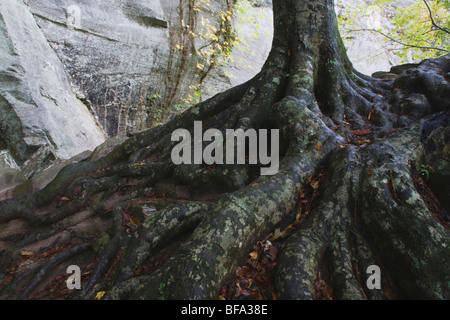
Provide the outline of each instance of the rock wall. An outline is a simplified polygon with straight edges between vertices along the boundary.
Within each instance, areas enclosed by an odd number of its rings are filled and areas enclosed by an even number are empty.
[[[186,107],[185,98],[190,95],[201,85],[203,99],[251,78],[259,71],[269,52],[272,43],[273,25],[270,0],[249,0],[252,5],[244,14],[254,22],[249,23],[237,15],[231,22],[248,47],[232,50],[233,62],[205,71],[197,66],[204,64],[197,51],[208,41],[197,36],[205,27],[202,20],[207,19],[211,25],[218,27],[217,13],[226,10],[234,5],[237,0],[213,0],[205,1],[179,0],[125,0],[121,1],[87,0],[27,0],[27,4],[50,44],[64,65],[65,69],[78,93],[79,98],[95,113],[100,124],[107,136],[145,129],[150,125],[166,120],[177,111],[172,106]],[[359,71],[369,74],[379,70],[389,70],[390,66],[399,64],[400,60],[394,55],[378,35],[365,32],[346,37],[346,43],[351,60]],[[395,1],[380,12],[374,11],[369,18],[359,21],[362,28],[388,25],[390,17],[397,7],[409,4],[414,0]],[[370,7],[372,0],[336,0],[336,14],[351,10],[362,3]],[[74,27],[67,27],[72,20]],[[193,3],[201,4],[195,9]],[[179,46],[185,47],[180,51]]]
[[[209,18],[214,24],[217,19],[216,13],[235,2],[230,0],[211,0],[209,5],[196,10],[189,7],[192,1],[184,0],[126,0],[122,1],[56,0],[27,0],[27,4],[50,44],[64,65],[67,73],[80,98],[95,113],[100,124],[108,137],[146,128],[152,122],[148,118],[154,116],[151,109],[169,109],[174,105],[180,104],[184,97],[192,93],[194,86],[198,84],[201,73],[197,67],[201,59],[195,50],[203,45],[202,40],[194,37],[187,39],[190,31],[185,28],[184,22],[192,19],[197,30],[202,28],[200,22],[202,18]],[[207,98],[222,90],[240,83],[254,76],[259,70],[266,58],[270,49],[272,37],[271,1],[253,1],[252,14],[256,20],[254,24],[248,25],[237,19],[233,22],[242,38],[248,39],[249,51],[237,50],[233,52],[234,63],[215,69],[203,80],[203,98]],[[185,58],[175,45],[183,43],[191,47]],[[260,36],[254,37],[257,32]]]
[[[237,9],[231,20],[231,24],[239,40],[233,50],[230,61],[218,65],[210,70],[207,61],[198,52],[203,49],[210,49],[208,45],[212,40],[205,35],[212,28],[221,29],[221,21],[217,13],[223,13],[233,9],[237,0],[215,0],[205,1],[206,4],[200,5],[196,8],[191,6],[192,1],[167,0],[161,2],[170,27],[170,59],[167,69],[167,75],[164,87],[158,92],[164,92],[161,103],[163,109],[179,104],[183,104],[184,97],[192,95],[196,87],[202,89],[202,99],[206,99],[224,90],[249,80],[259,72],[267,57],[271,48],[273,33],[272,2],[267,0],[254,0],[242,8],[240,13]]]
[[[169,46],[169,31],[167,22],[159,0],[126,0],[122,1],[82,0],[29,0],[28,5],[52,47],[61,60],[73,84],[77,89],[84,102],[95,112],[103,129],[108,136],[126,132],[128,128],[138,126],[136,115],[144,106],[143,101],[149,92],[157,92],[164,81],[168,62]]]
[[[86,150],[92,150],[104,141],[105,137],[89,110],[75,95],[65,72],[65,67],[52,49],[28,8],[22,1],[12,0],[2,0],[0,6],[0,149],[8,149],[16,162],[25,169],[27,176],[32,174],[38,164],[28,165],[27,160],[33,157],[38,157],[41,161],[41,165],[48,160],[58,158],[69,158]]]

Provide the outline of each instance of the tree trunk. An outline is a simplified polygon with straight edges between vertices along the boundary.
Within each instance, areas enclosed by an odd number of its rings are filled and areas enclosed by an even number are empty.
[[[2,237],[0,296],[4,298],[53,298],[56,286],[64,287],[67,276],[62,277],[68,265],[79,265],[83,273],[82,290],[66,291],[68,298],[90,299],[105,290],[104,299],[217,299],[221,294],[231,298],[249,296],[258,281],[241,272],[254,268],[273,286],[273,295],[280,299],[358,299],[415,298],[450,299],[449,164],[450,114],[450,55],[426,61],[404,72],[396,80],[380,80],[363,75],[352,69],[339,35],[332,1],[273,0],[275,31],[272,50],[262,70],[255,78],[195,106],[165,125],[135,135],[100,159],[93,158],[65,167],[52,182],[40,191],[0,202]],[[280,129],[280,162],[278,174],[260,177],[258,165],[174,165],[171,160],[171,133],[178,128],[193,129],[194,121],[203,121],[203,128],[236,129],[263,128]],[[366,272],[371,264],[381,267],[381,289],[370,289],[366,283],[371,274]],[[278,253],[270,256],[271,264],[254,256],[275,248]],[[253,267],[243,268],[251,252]],[[22,227],[21,231],[9,232],[13,225]],[[247,288],[242,280],[252,280]]]

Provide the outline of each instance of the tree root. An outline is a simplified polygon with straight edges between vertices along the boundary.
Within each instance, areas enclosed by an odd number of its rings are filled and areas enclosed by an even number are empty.
[[[323,182],[314,189],[315,205],[308,208],[308,216],[288,238],[280,241],[280,252],[275,277],[278,297],[284,299],[383,299],[399,293],[408,298],[449,298],[450,235],[448,229],[432,215],[416,189],[417,170],[428,161],[439,173],[448,174],[448,114],[450,85],[443,75],[450,71],[450,56],[425,62],[392,81],[375,80],[354,71],[339,40],[332,6],[321,0],[307,2],[287,0],[274,2],[275,36],[272,50],[264,67],[255,78],[193,107],[164,125],[134,135],[102,157],[67,166],[43,190],[18,198],[0,202],[0,224],[21,220],[33,233],[27,235],[7,234],[2,241],[19,241],[2,252],[1,269],[6,271],[2,279],[0,297],[32,298],[57,266],[83,253],[82,268],[92,270],[82,289],[69,295],[74,299],[92,299],[100,291],[106,291],[104,299],[216,299],[222,285],[258,239],[266,238],[290,218],[298,205],[301,191],[323,167]],[[270,128],[280,129],[280,161],[278,173],[272,176],[258,175],[259,165],[175,166],[171,161],[172,131],[182,128],[193,131],[194,121],[202,121],[205,128],[217,128],[222,132],[228,129]],[[366,285],[368,265],[381,265],[383,286],[381,291],[369,290]],[[63,251],[53,250],[49,256],[38,255],[40,249],[53,246],[53,239]],[[102,219],[103,224],[91,233],[83,230],[97,219]],[[165,256],[145,272],[141,271],[162,251]],[[25,269],[30,256],[38,257],[33,268]],[[72,216],[85,214],[84,225]],[[212,189],[219,194],[205,197]]]

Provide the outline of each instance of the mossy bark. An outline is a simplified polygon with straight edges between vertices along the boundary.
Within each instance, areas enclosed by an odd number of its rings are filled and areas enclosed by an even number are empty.
[[[321,176],[320,187],[315,184],[314,203],[305,221],[285,238],[277,240],[280,249],[274,281],[278,297],[284,299],[319,299],[318,281],[328,284],[333,299],[427,298],[447,300],[450,296],[450,235],[446,207],[449,185],[443,178],[450,172],[448,163],[450,132],[449,102],[450,84],[446,76],[450,70],[450,55],[425,61],[401,74],[397,80],[380,80],[365,76],[352,69],[340,40],[332,1],[274,1],[275,34],[272,50],[265,65],[255,78],[199,104],[166,124],[135,135],[101,159],[68,166],[45,188],[35,193],[0,203],[0,222],[5,225],[22,220],[24,232],[4,232],[2,238],[0,295],[5,298],[34,298],[51,287],[51,268],[63,258],[69,266],[81,254],[88,274],[84,288],[69,297],[79,299],[93,298],[98,291],[106,291],[105,299],[215,299],[219,297],[221,287],[245,260],[253,245],[290,221],[298,208],[302,191],[315,176]],[[170,160],[171,134],[177,128],[193,129],[194,121],[203,120],[204,129],[275,128],[280,130],[281,159],[279,172],[272,176],[258,176],[258,165],[176,166]],[[368,290],[366,269],[371,265],[381,266],[382,287],[378,290]],[[105,220],[103,228],[88,236],[75,231],[93,219]],[[52,260],[44,259],[43,252],[50,250],[56,243],[66,254]],[[22,257],[31,251],[36,259]]]

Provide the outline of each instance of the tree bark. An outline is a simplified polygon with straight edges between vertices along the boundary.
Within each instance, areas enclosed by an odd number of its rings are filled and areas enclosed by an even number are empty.
[[[340,38],[332,0],[303,1],[273,0],[275,33],[272,50],[260,73],[253,79],[199,104],[166,124],[135,135],[103,157],[67,166],[41,191],[0,202],[0,222],[6,227],[20,223],[22,232],[2,234],[0,296],[9,299],[51,297],[48,290],[57,283],[56,274],[69,265],[78,264],[85,273],[82,290],[67,293],[71,299],[93,299],[99,291],[106,291],[104,299],[218,299],[223,287],[245,262],[255,243],[265,239],[278,248],[277,265],[271,278],[279,299],[372,299],[411,298],[450,299],[450,243],[448,194],[450,122],[450,55],[420,63],[417,67],[404,71],[396,80],[381,80],[362,75],[353,69]],[[234,129],[263,128],[279,129],[281,157],[279,172],[272,176],[258,176],[259,165],[174,165],[171,160],[171,133],[178,128],[192,129],[195,121],[203,121],[204,128]],[[381,289],[369,289],[366,282],[369,276],[366,271],[371,264],[381,267]],[[87,233],[84,227],[101,224],[93,233]],[[313,197],[306,201],[303,194],[309,189]],[[286,231],[282,237],[275,236],[281,230]]]

